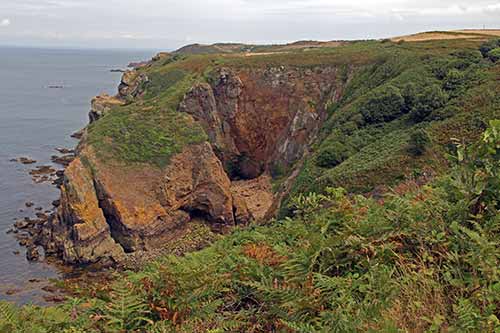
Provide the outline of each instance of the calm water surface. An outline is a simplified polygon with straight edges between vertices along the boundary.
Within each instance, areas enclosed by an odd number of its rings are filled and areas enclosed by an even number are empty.
[[[48,183],[42,184],[35,184],[27,172],[38,165],[50,165],[50,155],[58,154],[55,147],[73,147],[77,143],[69,135],[87,124],[87,115],[92,97],[102,92],[114,94],[122,74],[112,73],[109,69],[124,68],[131,61],[148,59],[153,55],[154,51],[116,51],[35,49],[21,48],[0,48],[0,300],[5,299],[20,303],[39,302],[44,294],[42,287],[47,284],[47,279],[60,277],[60,273],[55,267],[44,263],[30,263],[25,260],[25,250],[18,245],[12,234],[5,234],[16,220],[26,216],[34,217],[36,207],[50,208],[52,201],[58,197],[58,190]],[[25,156],[38,160],[36,164],[26,165],[10,162],[9,159]],[[49,85],[62,85],[63,89],[49,89]],[[24,207],[29,200],[36,204],[30,208]],[[7,295],[7,291],[17,291],[12,295]]]

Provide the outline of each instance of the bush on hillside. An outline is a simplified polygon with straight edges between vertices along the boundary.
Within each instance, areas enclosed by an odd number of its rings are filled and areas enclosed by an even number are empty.
[[[455,105],[446,105],[445,107],[434,110],[426,119],[432,121],[441,121],[460,113],[461,111],[460,107],[459,107]]]
[[[480,63],[483,57],[482,56],[481,52],[477,50],[462,50],[452,53],[451,55],[457,58],[458,58],[459,62],[456,63],[455,68],[458,69],[462,70],[468,67],[469,65],[476,64]]]
[[[403,110],[404,113],[410,112],[416,102],[418,93],[418,89],[417,85],[413,82],[409,82],[402,87],[401,93],[404,99],[404,103]]]
[[[424,120],[435,110],[440,108],[444,106],[448,100],[448,95],[437,85],[431,85],[424,88],[418,95],[415,103],[410,114],[413,121],[420,122]]]
[[[479,49],[482,55],[482,56],[486,58],[490,52],[491,51],[499,47],[500,47],[500,39],[493,39],[482,44]]]
[[[488,53],[488,57],[491,61],[496,62],[500,60],[500,47],[498,47],[492,50]]]
[[[322,148],[321,149],[316,160],[316,163],[319,167],[330,168],[334,167],[338,165],[348,158],[353,152],[344,144],[339,142],[335,142],[330,144],[329,144]]]
[[[408,151],[411,155],[415,156],[419,156],[421,155],[426,151],[427,147],[430,143],[430,138],[428,134],[425,130],[421,129],[417,130],[411,134],[408,146]]]
[[[466,75],[461,71],[457,69],[452,69],[450,70],[449,70],[444,79],[443,84],[443,88],[448,91],[452,90],[456,90],[464,84],[466,80]]]
[[[391,85],[387,85],[376,90],[368,95],[364,103],[361,105],[360,110],[366,122],[370,124],[390,121],[395,119],[402,114],[402,109],[404,105],[405,101],[399,89]]]

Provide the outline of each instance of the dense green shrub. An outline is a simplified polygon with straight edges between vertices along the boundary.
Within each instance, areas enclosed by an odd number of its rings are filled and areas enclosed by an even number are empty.
[[[437,85],[432,85],[424,88],[417,96],[417,98],[410,114],[412,119],[416,122],[421,122],[435,110],[440,108],[444,106],[448,100],[448,95]]]
[[[465,73],[461,71],[456,69],[453,69],[449,70],[444,79],[443,84],[443,88],[448,91],[457,89],[465,83],[466,79]]]
[[[481,62],[482,58],[483,58],[481,52],[477,50],[460,50],[462,51],[457,51],[452,53],[451,55],[455,57],[460,61],[456,63],[454,67],[457,69],[462,70],[466,69],[468,67],[473,64],[477,64]]]
[[[434,110],[428,117],[427,120],[434,121],[441,121],[452,117],[460,113],[461,111],[460,107],[459,107],[455,105],[446,105],[445,107]]]
[[[421,129],[418,129],[411,134],[408,146],[408,152],[413,155],[415,156],[419,156],[423,154],[426,150],[428,146],[430,143],[430,138],[428,134],[425,130]]]
[[[418,89],[417,85],[413,82],[409,82],[402,87],[401,93],[404,99],[404,103],[403,110],[406,113],[410,111],[414,106],[416,102],[418,93]]]
[[[438,80],[444,80],[451,75],[457,74],[457,72],[455,71],[462,72],[466,71],[472,67],[479,65],[482,59],[481,53],[479,51],[470,50],[466,51],[462,51],[454,53],[452,55],[445,57],[432,58],[428,60],[428,65],[430,69],[434,75]]]
[[[497,48],[500,47],[500,39],[493,39],[482,44],[479,49],[484,58],[488,57],[488,55],[492,50]]]
[[[316,164],[321,167],[330,168],[335,166],[341,163],[349,157],[352,153],[351,149],[350,149],[344,144],[340,142],[333,142],[321,148],[316,160]]]
[[[500,47],[498,47],[492,50],[488,53],[488,58],[494,62],[498,62],[496,61],[500,60]]]
[[[160,72],[153,72],[148,74],[148,81],[143,84],[143,88],[146,92],[144,98],[149,99],[159,95],[167,91],[167,89],[173,86],[177,83],[181,81],[187,75],[184,71],[175,69],[164,73]]]
[[[360,110],[366,122],[370,124],[390,121],[396,118],[402,114],[402,110],[405,101],[399,89],[391,85],[386,85],[374,91],[367,96],[365,102],[360,106]]]
[[[277,161],[277,162],[272,163],[270,167],[270,174],[273,179],[278,179],[286,175],[286,168],[281,162]]]

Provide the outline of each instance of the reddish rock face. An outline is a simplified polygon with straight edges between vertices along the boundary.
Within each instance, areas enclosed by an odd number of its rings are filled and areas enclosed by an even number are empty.
[[[95,191],[93,175],[82,163],[81,159],[77,158],[66,168],[64,182],[61,187],[61,197],[57,215],[49,223],[49,227],[44,230],[42,242],[47,252],[59,254],[66,263],[82,263],[115,260],[120,260],[123,255],[123,250],[111,237],[109,226],[102,211],[99,206],[99,202]]]
[[[245,223],[251,219],[249,212],[241,209],[241,203],[237,203],[239,212],[236,218],[233,212],[234,201],[231,191],[231,183],[221,164],[208,143],[197,145],[188,147],[181,153],[173,157],[168,167],[164,170],[147,166],[134,166],[104,165],[98,161],[88,147],[80,152],[80,156],[66,169],[64,183],[61,189],[61,202],[58,211],[58,218],[50,223],[49,231],[44,238],[47,247],[51,248],[52,252],[59,253],[66,262],[73,263],[94,263],[104,258],[119,262],[125,253],[156,248],[177,237],[191,217],[202,217],[215,227],[231,226],[239,222]],[[92,164],[92,172],[82,164],[82,156]]]
[[[322,120],[326,118],[326,108],[328,104],[337,101],[342,94],[345,83],[338,80],[337,67],[297,68],[279,68],[239,70],[219,69],[210,84],[202,83],[192,88],[179,107],[180,111],[189,113],[202,123],[217,154],[223,162],[227,171],[232,177],[255,178],[273,166],[287,168],[302,156],[306,147],[317,133]]]
[[[179,106],[179,111],[188,113],[202,124],[211,142],[185,147],[182,152],[172,157],[168,166],[163,169],[146,164],[125,165],[115,161],[102,161],[96,157],[84,137],[77,150],[77,156],[65,172],[57,218],[50,220],[44,234],[44,244],[48,251],[59,255],[68,263],[91,263],[103,261],[119,262],[129,252],[158,248],[180,235],[187,223],[194,218],[204,220],[215,228],[220,229],[267,217],[283,194],[272,194],[269,172],[276,168],[289,168],[302,157],[317,133],[326,115],[327,106],[340,98],[347,82],[338,79],[337,67],[297,68],[280,67],[264,69],[218,69],[210,82],[197,84],[186,94]],[[140,80],[148,79],[128,71],[124,75],[117,97],[102,96],[93,100],[94,122],[112,106],[121,104],[126,96],[136,97]]]
[[[119,86],[118,87],[118,97],[123,99],[132,98],[136,97],[142,93],[141,88],[141,83],[148,81],[148,79],[146,75],[142,73],[140,74],[135,70],[127,70],[123,75]]]

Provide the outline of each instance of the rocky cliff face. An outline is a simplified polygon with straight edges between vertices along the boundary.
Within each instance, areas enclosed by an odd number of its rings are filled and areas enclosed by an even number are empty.
[[[89,123],[96,121],[104,115],[105,113],[110,111],[112,107],[123,105],[125,101],[115,96],[111,96],[105,93],[102,94],[95,97],[91,100],[91,109],[89,113]]]
[[[111,236],[110,229],[99,203],[95,187],[93,176],[88,168],[84,166],[80,158],[76,158],[65,171],[64,182],[61,187],[60,205],[57,213],[49,223],[49,227],[44,230],[43,242],[46,252],[60,255],[65,262],[72,263],[92,262],[114,260],[121,260],[124,251],[116,243]]]
[[[216,230],[222,231],[237,224],[243,224],[266,217],[282,195],[272,193],[269,174],[276,168],[290,169],[304,154],[326,116],[326,107],[340,98],[347,82],[339,79],[338,68],[327,66],[311,68],[296,68],[274,67],[262,69],[220,68],[214,71],[207,83],[200,83],[193,86],[179,104],[178,111],[187,113],[200,122],[208,135],[209,142],[185,147],[182,152],[172,157],[167,167],[161,168],[145,164],[124,165],[114,161],[101,161],[85,142],[85,136],[80,144],[77,157],[66,170],[57,217],[50,222],[44,233],[44,243],[47,250],[60,256],[69,263],[119,262],[129,252],[157,248],[180,235],[192,218],[204,220]],[[131,71],[124,74],[117,97],[101,96],[94,98],[89,116],[91,122],[96,121],[112,108],[124,104],[128,98],[139,99],[148,76]]]
[[[164,169],[152,168],[141,166],[126,168],[101,164],[89,149],[82,150],[79,157],[66,169],[64,183],[61,188],[61,203],[56,217],[51,223],[46,235],[46,246],[51,252],[59,254],[67,263],[91,263],[103,260],[121,261],[124,253],[157,248],[181,234],[186,224],[194,217],[201,217],[217,230],[240,223],[247,223],[252,218],[244,203],[234,198],[230,189],[231,183],[209,143],[189,147],[174,157],[168,167]],[[89,160],[94,163],[91,168],[82,163]]]
[[[321,122],[325,119],[327,104],[335,102],[341,97],[345,84],[340,81],[337,67],[295,68],[273,67],[263,70],[232,70],[227,68],[217,69],[211,83],[201,83],[191,89],[179,106],[179,110],[190,114],[203,125],[217,154],[224,164],[230,176],[251,179],[273,168],[288,168],[302,156],[308,145],[317,133]]]
[[[110,111],[114,107],[121,106],[139,96],[143,93],[141,86],[149,80],[145,74],[140,74],[135,70],[127,70],[122,76],[121,82],[118,87],[118,94],[115,96],[111,96],[105,93],[104,93],[93,98],[91,102],[91,109],[89,113],[89,122],[91,123],[102,117],[105,113]]]

